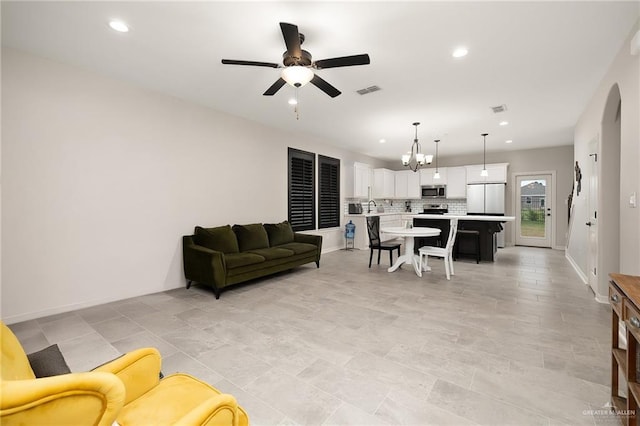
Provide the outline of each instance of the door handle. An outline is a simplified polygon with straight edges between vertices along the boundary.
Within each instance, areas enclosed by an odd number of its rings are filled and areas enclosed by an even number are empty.
[[[590,222],[586,222],[586,225],[590,227],[591,225],[592,227],[592,223]]]
[[[546,216],[551,216],[551,214],[549,213],[547,213]]]

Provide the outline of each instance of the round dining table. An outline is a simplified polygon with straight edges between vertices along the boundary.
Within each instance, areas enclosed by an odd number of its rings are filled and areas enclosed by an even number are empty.
[[[419,266],[419,257],[414,252],[415,242],[414,237],[427,237],[440,235],[441,230],[437,228],[423,227],[414,227],[410,228],[402,227],[386,227],[379,230],[383,233],[404,238],[404,252],[388,270],[388,272],[393,272],[399,268],[402,264],[411,264],[419,277],[422,277],[422,271]],[[424,271],[429,271],[431,268],[425,265],[422,266]]]

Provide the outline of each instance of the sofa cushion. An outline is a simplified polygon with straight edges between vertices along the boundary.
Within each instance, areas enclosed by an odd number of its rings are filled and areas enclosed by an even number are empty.
[[[227,269],[231,269],[243,267],[250,265],[257,264],[265,262],[265,258],[257,254],[251,253],[231,253],[224,256]]]
[[[318,247],[315,245],[306,243],[294,242],[284,244],[277,247],[280,248],[287,249],[293,251],[296,255],[301,254],[317,251]]]
[[[41,350],[27,355],[30,364],[36,378],[40,378],[53,376],[71,373],[71,372],[57,344],[55,344]]]
[[[239,248],[237,238],[230,225],[226,225],[212,228],[203,228],[197,225],[195,229],[194,242],[198,245],[203,246],[207,248],[225,253],[239,253]]]
[[[267,233],[262,224],[249,224],[247,225],[234,225],[232,228],[237,238],[240,251],[243,252],[256,249],[269,248],[269,241]]]
[[[273,247],[269,248],[251,250],[247,253],[257,254],[264,257],[267,261],[277,259],[290,257],[294,255],[294,252],[291,250],[278,247]]]
[[[294,233],[289,222],[284,220],[283,222],[274,224],[264,224],[264,227],[268,235],[269,243],[271,247],[278,246],[284,244],[289,243],[294,241]]]

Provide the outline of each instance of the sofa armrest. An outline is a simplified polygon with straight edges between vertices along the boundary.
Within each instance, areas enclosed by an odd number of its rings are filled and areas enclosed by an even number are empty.
[[[228,394],[218,394],[201,403],[186,415],[176,422],[176,426],[184,426],[203,425],[210,426],[219,425],[240,426],[248,424],[248,419],[241,415],[237,402],[233,396]]]
[[[183,236],[183,256],[185,279],[211,285],[220,288],[224,286],[226,282],[226,264],[223,252],[217,251],[195,244],[192,236]]]
[[[317,249],[316,257],[316,261],[319,261],[321,253],[322,245],[322,236],[318,235],[306,234],[294,232],[294,242],[298,242],[311,244],[316,245]]]
[[[116,359],[102,365],[93,370],[97,372],[108,372],[116,375],[124,384],[126,391],[126,396],[125,405],[142,395],[157,385],[160,379],[159,375],[161,368],[161,357],[159,351],[154,348],[141,348],[128,353]]]
[[[124,403],[125,397],[125,389],[123,384],[115,375],[104,372],[87,372],[67,374],[37,379],[19,380],[2,380],[0,394],[0,424],[62,424],[111,426]]]

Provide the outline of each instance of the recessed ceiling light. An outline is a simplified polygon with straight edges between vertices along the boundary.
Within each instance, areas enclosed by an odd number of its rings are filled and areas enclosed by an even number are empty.
[[[129,31],[129,27],[124,22],[117,20],[110,20],[109,25],[112,29],[116,31],[125,33]]]
[[[453,51],[452,56],[455,58],[460,58],[465,56],[469,53],[468,52],[467,48],[463,47],[458,47]]]
[[[514,141],[512,140],[506,140],[505,143],[510,144]]]
[[[384,144],[382,143],[386,143],[386,139],[381,139],[380,138],[379,143]]]
[[[290,100],[289,98],[288,104],[291,105],[297,105],[298,101],[296,99],[292,98]]]
[[[501,126],[505,126],[509,124],[507,121],[503,121],[498,124]]]

